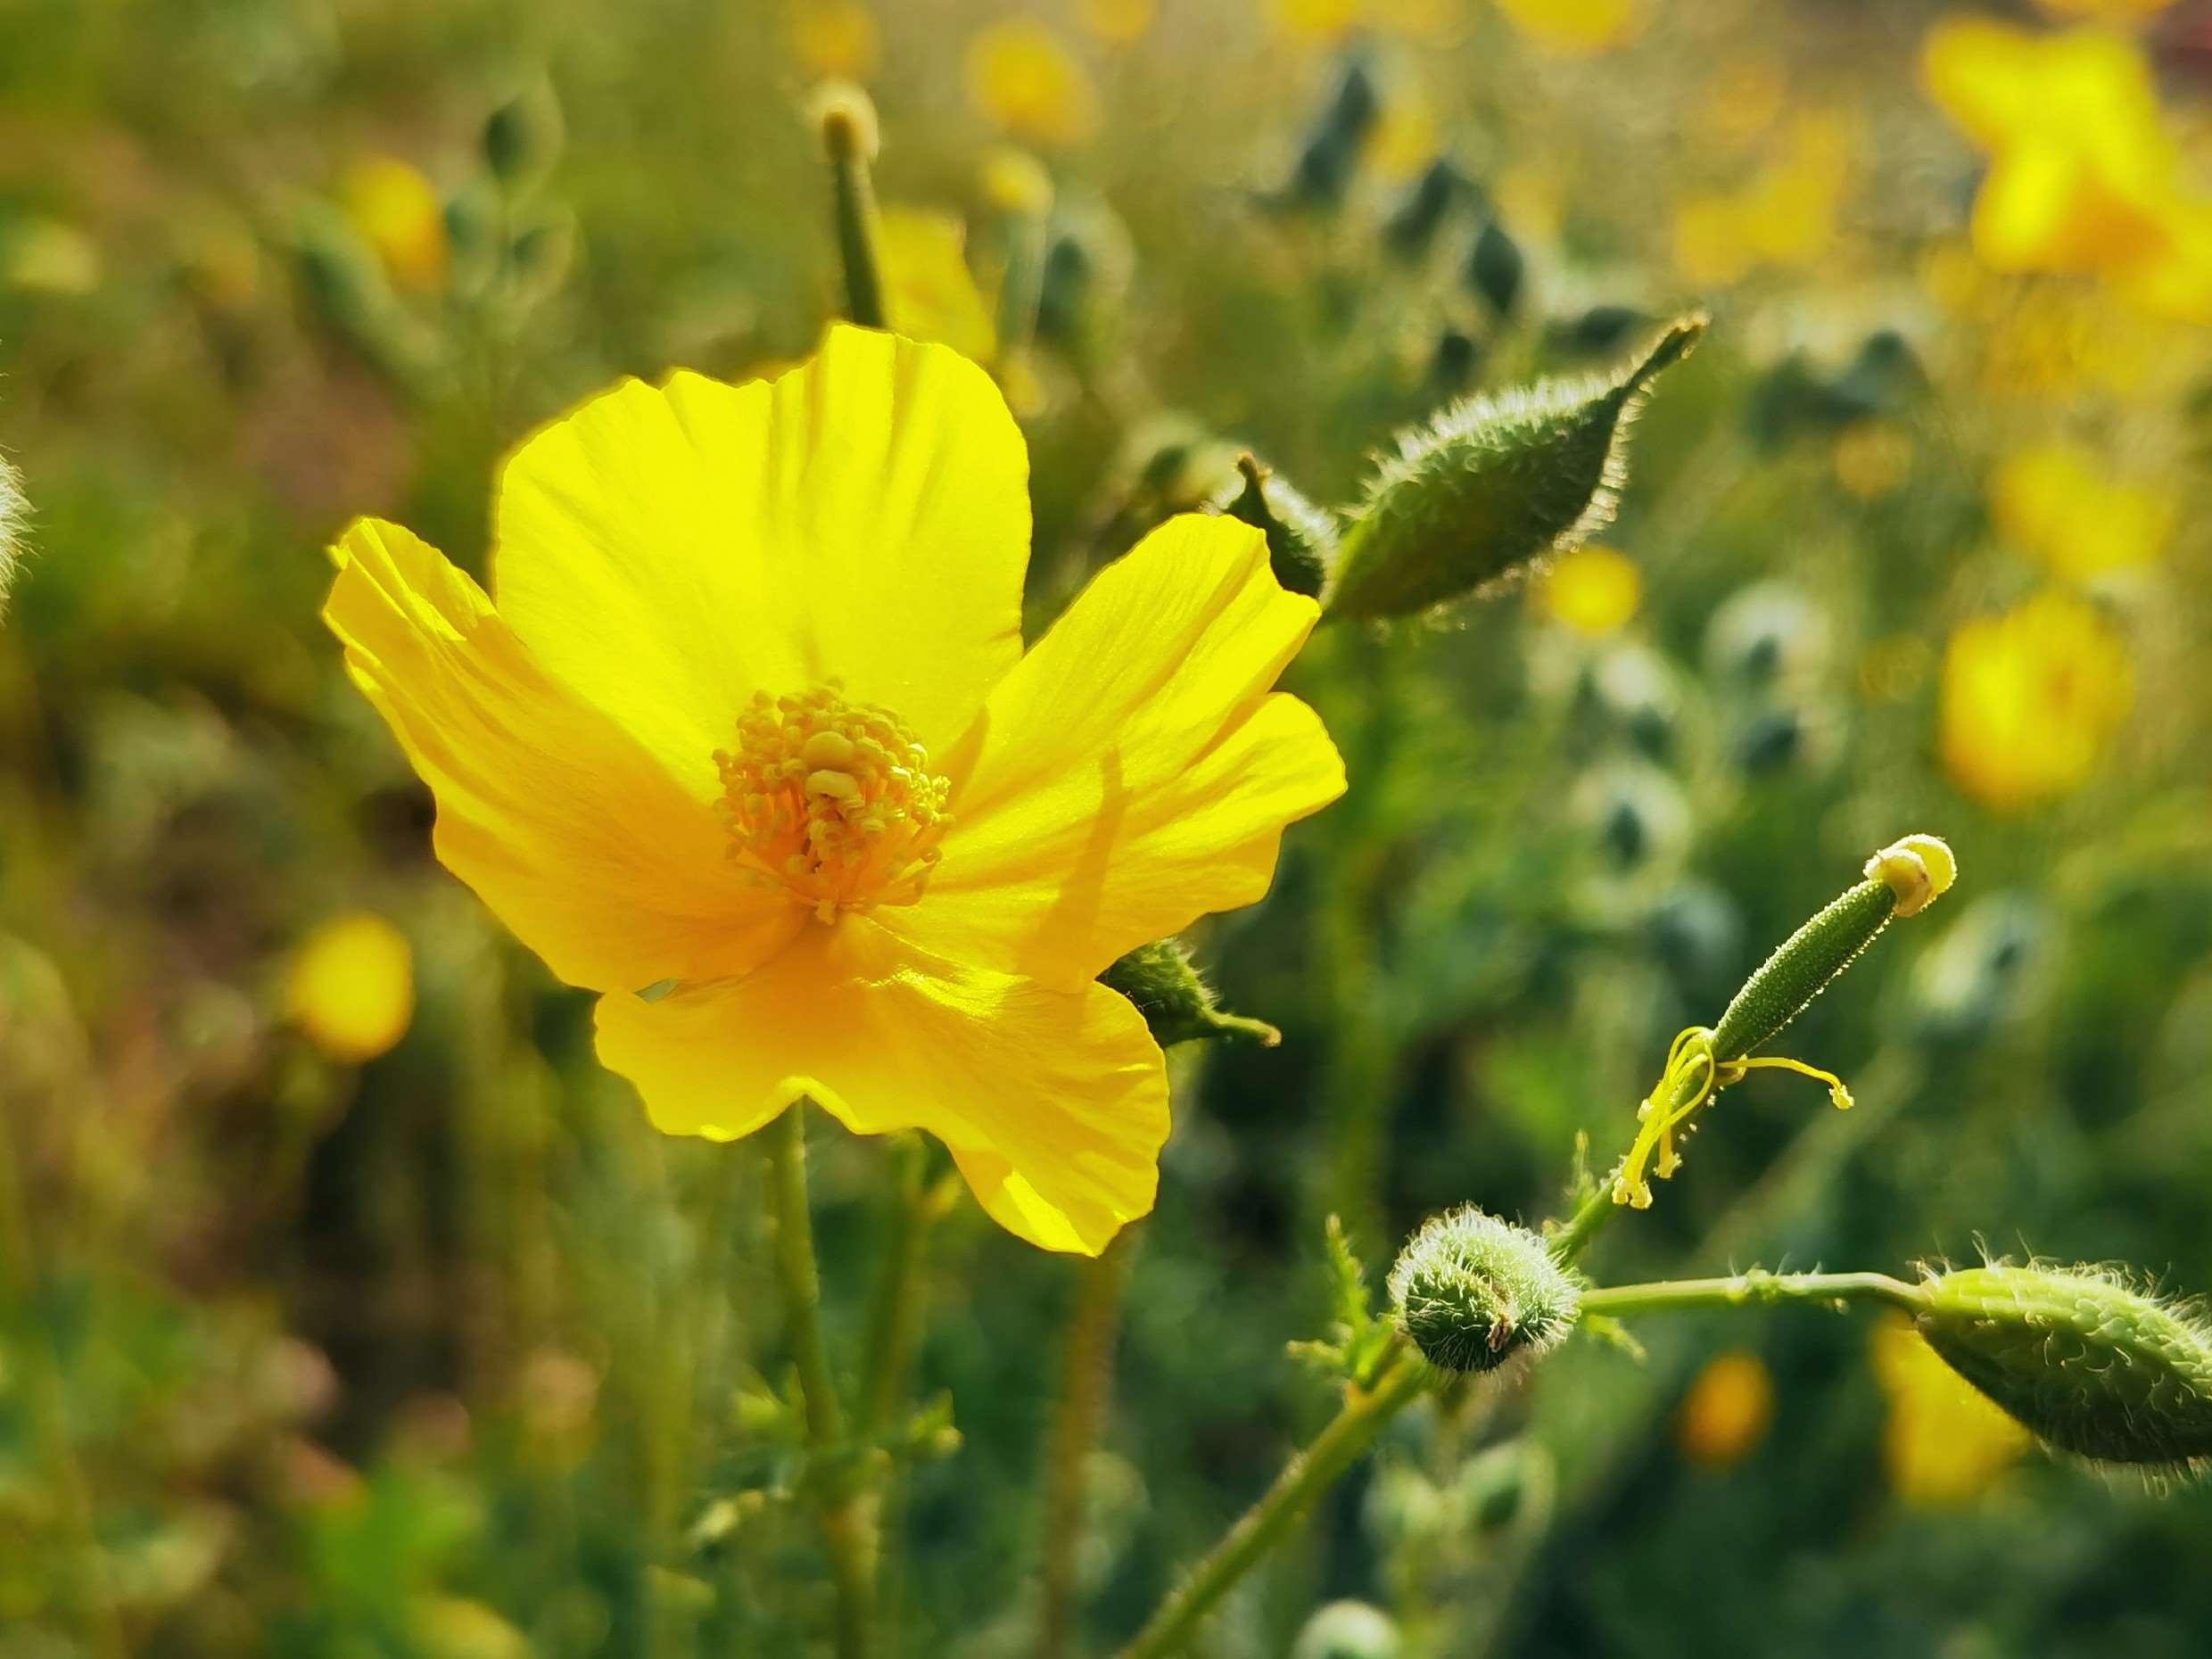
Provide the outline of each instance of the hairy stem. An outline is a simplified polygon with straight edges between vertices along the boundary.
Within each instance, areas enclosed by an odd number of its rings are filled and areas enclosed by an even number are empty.
[[[1683,1309],[1789,1303],[1833,1304],[1854,1300],[1884,1302],[1911,1311],[1920,1308],[1926,1297],[1920,1288],[1875,1272],[1778,1274],[1754,1269],[1726,1277],[1671,1281],[1594,1289],[1583,1292],[1582,1311],[1613,1316]]]
[[[1118,1659],[1160,1659],[1177,1651],[1194,1635],[1202,1619],[1246,1573],[1291,1531],[1318,1496],[1342,1474],[1399,1411],[1427,1391],[1433,1373],[1416,1353],[1402,1350],[1370,1389],[1351,1388],[1336,1416],[1307,1447],[1292,1457],[1267,1493],[1236,1522],[1121,1653]]]
[[[1113,1344],[1134,1239],[1126,1232],[1099,1257],[1081,1265],[1076,1303],[1066,1336],[1061,1382],[1049,1445],[1044,1498],[1039,1659],[1063,1659],[1071,1650],[1076,1623],[1077,1575],[1085,1516],[1087,1468],[1105,1414]]]

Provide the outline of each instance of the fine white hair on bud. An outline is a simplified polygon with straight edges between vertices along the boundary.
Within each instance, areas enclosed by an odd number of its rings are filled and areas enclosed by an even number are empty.
[[[1917,1328],[1934,1351],[1963,1378],[2050,1446],[2086,1458],[2170,1472],[2194,1470],[2212,1459],[2212,1333],[2197,1310],[2141,1289],[2121,1272],[2103,1267],[1997,1262],[1977,1267],[1927,1271],[1916,1314]]]
[[[4,617],[10,592],[17,567],[21,538],[28,512],[17,473],[4,458],[0,458],[0,617]]]
[[[1579,1281],[1556,1260],[1539,1236],[1468,1205],[1432,1217],[1413,1234],[1388,1277],[1389,1294],[1401,1330],[1432,1365],[1454,1373],[1490,1372],[1520,1353],[1538,1358],[1562,1341],[1578,1322],[1581,1294]]]

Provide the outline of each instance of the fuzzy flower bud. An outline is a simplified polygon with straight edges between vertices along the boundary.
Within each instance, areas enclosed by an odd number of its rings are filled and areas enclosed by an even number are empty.
[[[1430,1218],[1412,1237],[1391,1270],[1387,1285],[1400,1328],[1431,1363],[1449,1372],[1472,1373],[1493,1370],[1519,1352],[1540,1357],[1565,1338],[1580,1316],[1581,1288],[1575,1278],[1556,1261],[1540,1238],[1468,1205]]]
[[[1343,539],[1341,565],[1326,609],[1336,616],[1389,617],[1409,615],[1514,576],[1547,554],[1571,549],[1612,520],[1626,475],[1626,435],[1655,376],[1691,351],[1706,326],[1702,315],[1678,319],[1638,362],[1609,378],[1550,381],[1499,397],[1480,396],[1449,408],[1427,426],[1400,437],[1396,454],[1387,458]]]
[[[4,617],[7,599],[15,572],[20,535],[26,515],[26,507],[16,473],[4,459],[0,459],[0,617]]]
[[[1171,938],[1143,945],[1118,960],[1099,976],[1100,982],[1129,1000],[1143,1016],[1155,1041],[1164,1047],[1192,1040],[1240,1036],[1272,1047],[1280,1043],[1281,1032],[1265,1022],[1229,1013],[1217,1007],[1214,992],[1199,975],[1180,942]]]
[[[1953,1370],[2035,1434],[2059,1449],[2108,1462],[2179,1469],[2212,1458],[2212,1333],[2195,1313],[2139,1291],[2109,1269],[2000,1264],[1928,1275],[1915,1322],[1923,1339]]]
[[[1228,515],[1262,530],[1267,539],[1273,574],[1286,590],[1315,598],[1322,591],[1337,557],[1338,530],[1331,516],[1247,453],[1236,462],[1244,487],[1224,508]]]

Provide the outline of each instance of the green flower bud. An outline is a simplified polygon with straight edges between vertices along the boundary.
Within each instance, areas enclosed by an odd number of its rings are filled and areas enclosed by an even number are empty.
[[[1431,1218],[1412,1237],[1391,1270],[1387,1285],[1400,1328],[1432,1364],[1455,1373],[1490,1372],[1521,1352],[1539,1357],[1558,1344],[1572,1329],[1580,1312],[1581,1286],[1535,1234],[1466,1206]]]
[[[1399,1630],[1387,1614],[1367,1603],[1347,1600],[1327,1604],[1316,1611],[1303,1627],[1291,1649],[1291,1659],[1398,1659],[1404,1650]]]
[[[0,458],[0,618],[4,618],[6,604],[17,566],[21,532],[28,512],[17,473],[4,458]]]
[[[1331,516],[1247,453],[1241,456],[1236,464],[1243,481],[1242,489],[1224,508],[1228,515],[1264,531],[1268,548],[1271,568],[1278,582],[1287,590],[1315,598],[1321,592],[1336,559],[1338,526]]]
[[[1522,293],[1525,273],[1525,260],[1516,243],[1498,220],[1488,221],[1478,236],[1470,255],[1466,273],[1468,284],[1501,318],[1512,316]]]
[[[1127,998],[1143,1016],[1155,1041],[1164,1047],[1185,1041],[1235,1037],[1258,1040],[1263,1046],[1275,1046],[1281,1040],[1280,1031],[1267,1023],[1226,1012],[1217,1007],[1214,994],[1196,971],[1181,943],[1171,938],[1142,946],[1114,962],[1099,978],[1099,982]]]
[[[1449,159],[1439,156],[1408,188],[1383,226],[1383,243],[1393,255],[1408,260],[1417,259],[1430,248],[1453,203],[1465,192],[1465,183]]]
[[[1453,406],[1427,426],[1400,437],[1396,454],[1386,458],[1344,538],[1337,582],[1326,608],[1337,616],[1388,617],[1409,615],[1515,576],[1545,555],[1571,548],[1612,520],[1626,475],[1626,435],[1655,376],[1690,351],[1705,328],[1703,316],[1676,321],[1638,363],[1608,379],[1552,381],[1497,397],[1479,396]]]
[[[1915,1322],[1932,1349],[1962,1377],[2038,1437],[2061,1450],[2107,1462],[2183,1469],[2212,1457],[2212,1334],[2197,1314],[2137,1290],[2109,1269],[2001,1264],[1930,1275]]]
[[[1442,393],[1457,392],[1472,383],[1481,369],[1486,354],[1483,346],[1465,330],[1448,326],[1440,333],[1431,351],[1426,376],[1431,385]]]
[[[483,154],[492,174],[509,187],[532,181],[551,167],[564,144],[564,123],[558,103],[549,83],[541,76],[499,106],[487,119],[482,137]]]

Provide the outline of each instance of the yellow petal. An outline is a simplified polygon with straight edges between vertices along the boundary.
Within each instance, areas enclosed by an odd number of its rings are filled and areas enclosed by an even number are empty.
[[[690,788],[713,788],[713,751],[732,743],[735,718],[755,689],[796,694],[841,678],[847,697],[891,709],[934,755],[951,744],[1019,653],[1019,599],[1029,533],[1026,448],[1000,394],[982,370],[945,348],[838,326],[815,359],[773,382],[732,386],[685,372],[658,389],[629,381],[537,433],[508,461],[499,487],[494,582],[500,613],[550,673],[617,720]]]
[[[1186,516],[1173,519],[1097,576],[988,701],[976,731],[954,761],[953,823],[929,891],[917,905],[879,913],[880,921],[934,953],[1074,987],[1132,948],[1178,930],[1203,914],[1256,902],[1271,882],[1283,827],[1333,801],[1345,787],[1341,762],[1313,711],[1269,688],[1313,627],[1317,607],[1276,584],[1259,532],[1227,517]]]
[[[919,1127],[945,1143],[985,1209],[1008,1230],[1045,1249],[1096,1254],[1122,1226],[1151,1209],[1168,1118],[1165,1062],[1132,1004],[1096,984],[1059,992],[1016,977],[955,965],[913,951],[867,920],[848,917],[833,927],[813,926],[767,966],[744,978],[681,991],[656,1003],[615,995],[598,1003],[597,1047],[602,1062],[636,1084],[656,1127],[724,1140],[754,1132],[804,1094],[863,1135]]]
[[[331,552],[339,571],[323,615],[344,646],[350,674],[386,720],[437,800],[437,854],[564,980],[596,988],[633,990],[664,979],[743,972],[798,925],[790,904],[743,885],[726,855],[727,836],[703,797],[684,788],[611,721],[549,677],[469,578],[405,529],[366,519],[351,526]]]

